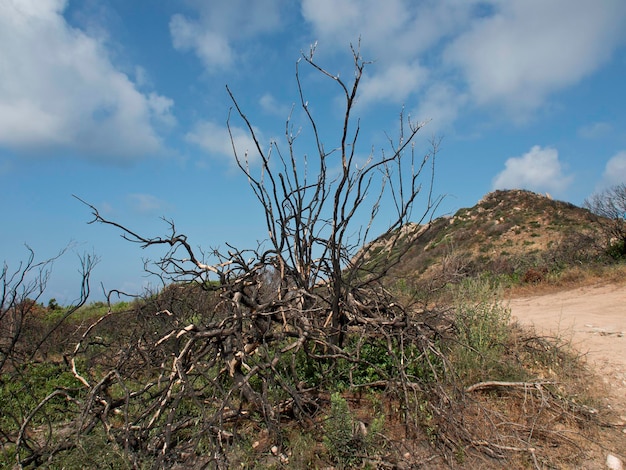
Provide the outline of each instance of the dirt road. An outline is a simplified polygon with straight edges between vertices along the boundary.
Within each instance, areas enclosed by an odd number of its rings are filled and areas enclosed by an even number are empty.
[[[549,294],[527,297],[517,297],[509,300],[512,316],[524,324],[534,324],[538,332],[556,334],[565,339],[571,339],[576,349],[587,354],[587,362],[608,386],[608,403],[626,422],[626,284],[598,284]]]

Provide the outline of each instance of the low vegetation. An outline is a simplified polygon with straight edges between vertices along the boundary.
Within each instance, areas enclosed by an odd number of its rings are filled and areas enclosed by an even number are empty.
[[[299,351],[285,359],[269,348],[246,360],[250,370],[266,356],[279,357],[272,370],[250,377],[250,387],[282,409],[274,427],[248,403],[242,393],[222,402],[214,402],[221,390],[229,390],[230,375],[207,363],[197,374],[187,369],[189,393],[175,394],[181,387],[162,375],[164,369],[148,357],[138,364],[138,360],[160,341],[162,361],[169,355],[179,357],[184,344],[180,326],[192,319],[198,326],[214,321],[196,312],[209,311],[206,292],[193,286],[171,287],[145,300],[110,305],[103,317],[98,303],[83,308],[80,315],[67,321],[64,344],[46,346],[60,353],[3,371],[0,383],[2,466],[69,468],[110,466],[114,468],[158,467],[161,452],[155,444],[171,431],[171,465],[219,466],[217,459],[246,468],[349,468],[426,465],[432,468],[480,464],[483,468],[573,466],[584,460],[592,443],[602,440],[608,418],[582,360],[563,338],[547,338],[511,323],[508,310],[500,301],[501,288],[483,279],[467,279],[449,287],[446,304],[412,312],[411,324],[425,324],[429,333],[400,336],[407,343],[399,344],[382,330],[377,332],[351,331],[341,354],[324,351]],[[73,373],[69,359],[78,344],[84,345],[72,358],[82,377],[99,388],[87,388]],[[285,390],[290,387],[308,391],[307,401],[296,405]],[[41,306],[36,321],[53,321],[59,310]],[[156,420],[148,435],[135,435],[132,429],[151,419]],[[158,404],[168,400],[166,391],[180,402],[158,414]],[[218,408],[230,410],[222,423],[212,421]],[[180,317],[154,314],[164,310],[180,312]],[[214,426],[217,434],[205,433]]]

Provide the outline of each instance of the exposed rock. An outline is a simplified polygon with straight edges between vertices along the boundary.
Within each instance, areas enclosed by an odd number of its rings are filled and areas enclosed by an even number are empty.
[[[608,454],[607,456],[606,463],[607,468],[611,470],[623,470],[624,468],[622,461],[617,457],[612,454]]]

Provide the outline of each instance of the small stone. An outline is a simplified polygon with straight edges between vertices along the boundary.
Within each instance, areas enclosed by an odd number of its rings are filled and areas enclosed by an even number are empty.
[[[253,441],[252,448],[255,449],[260,445],[260,442],[259,441],[255,441],[254,443]]]
[[[278,455],[278,451],[279,451],[278,447],[275,445],[273,446],[272,446],[270,450],[273,455]]]
[[[611,454],[607,455],[606,463],[606,467],[611,470],[622,470],[624,469],[622,461],[617,457]]]

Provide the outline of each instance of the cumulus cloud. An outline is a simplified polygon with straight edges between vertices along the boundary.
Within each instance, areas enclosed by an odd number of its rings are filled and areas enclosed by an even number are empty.
[[[174,48],[184,51],[190,50],[194,51],[207,68],[218,67],[227,67],[231,65],[233,61],[233,52],[228,42],[228,39],[216,32],[205,29],[201,22],[187,18],[182,15],[177,14],[172,17],[169,25]]]
[[[457,98],[468,104],[506,109],[509,116],[517,120],[524,120],[544,104],[551,94],[579,82],[602,66],[624,39],[623,24],[626,19],[626,3],[621,0],[607,0],[599,3],[586,0],[442,0],[434,2],[413,2],[409,0],[388,0],[382,8],[379,0],[302,0],[302,17],[311,25],[321,47],[344,49],[361,36],[363,56],[376,61],[371,93],[372,99],[403,99],[410,94],[416,95],[438,83],[444,84],[451,101],[445,104],[449,108]],[[428,69],[426,83],[412,83],[404,74],[390,72],[395,69],[401,73],[403,64],[419,64],[421,68]]]
[[[362,36],[362,44],[367,52],[373,55],[367,58],[378,61],[400,61],[413,58],[431,48],[465,22],[477,0],[441,0],[434,2],[415,2],[411,0],[386,0],[383,6],[379,0],[302,0],[301,7],[302,16],[312,26],[315,37],[319,39],[323,48],[332,47],[344,50],[349,43],[354,43]]]
[[[542,104],[549,93],[576,83],[607,61],[621,40],[623,23],[626,16],[626,3],[620,0],[607,0],[600,4],[582,0],[511,0],[493,3],[495,13],[472,22],[468,30],[458,36],[445,48],[444,59],[448,64],[461,70],[474,100],[479,104],[501,104],[515,112],[525,113],[533,110]]]
[[[303,0],[301,6],[302,17],[310,24],[322,50],[331,49],[346,51],[349,44],[361,39],[361,52],[364,59],[374,61],[374,66],[367,68],[361,87],[360,104],[387,102],[409,104],[428,85],[436,79],[422,62],[422,55],[433,47],[462,23],[470,11],[472,2],[459,2],[455,0],[443,0],[436,2],[417,3],[405,0],[388,0],[382,6],[379,0]]]
[[[186,135],[186,140],[200,147],[210,154],[224,158],[234,163],[233,142],[238,156],[241,160],[245,160],[247,154],[248,161],[252,163],[260,158],[254,141],[246,129],[231,125],[232,141],[227,127],[215,123],[210,121],[204,121],[196,124],[193,130]],[[260,134],[256,129],[255,131],[260,138]]]
[[[0,145],[16,150],[37,151],[44,148],[75,152],[87,158],[97,157],[125,160],[161,150],[162,142],[154,127],[154,120],[171,123],[174,119],[171,113],[172,100],[154,93],[147,95],[140,92],[128,76],[116,69],[110,60],[103,42],[68,24],[63,16],[67,1],[59,0],[6,0],[0,10],[0,41],[2,48],[0,55]]]
[[[380,102],[382,101],[396,103],[404,103],[410,94],[416,91],[425,83],[427,75],[427,70],[418,64],[406,64],[396,63],[384,68],[381,73],[370,75],[365,75],[361,85],[360,91],[359,104],[366,105],[372,102]]]
[[[176,120],[171,112],[174,105],[174,101],[167,97],[152,92],[147,95],[147,104],[154,120],[169,127],[176,125]]]
[[[413,112],[414,117],[419,121],[424,121],[428,122],[428,131],[435,134],[453,123],[456,119],[460,110],[466,103],[467,97],[458,93],[454,88],[444,83],[435,83],[428,88],[423,95],[417,110]]]
[[[422,107],[425,111],[434,110],[433,103],[443,105],[441,116],[451,121],[468,106],[505,109],[509,118],[525,120],[544,105],[552,94],[579,82],[602,66],[624,39],[622,24],[626,21],[626,3],[621,0],[606,0],[600,3],[582,0],[445,0],[422,2],[407,0],[387,0],[382,7],[380,0],[300,0],[300,14],[310,28],[311,38],[319,41],[321,51],[347,51],[348,44],[360,39],[363,59],[375,61],[375,65],[367,69],[361,86],[359,104],[389,102],[406,104],[411,107],[420,99],[425,101]],[[189,0],[194,13],[174,15],[169,23],[174,48],[195,53],[208,71],[233,67],[251,38],[279,31],[288,15],[289,4],[286,0],[213,2]]]
[[[196,0],[190,2],[196,14],[192,16],[180,14],[173,15],[170,21],[169,27],[173,45],[177,50],[186,51],[191,51],[196,54],[208,72],[231,67],[237,59],[235,44],[260,34],[274,32],[280,27],[280,11],[285,4],[285,0],[268,0],[261,2],[250,0],[231,0],[227,2],[208,2]]]
[[[541,192],[548,191],[557,193],[565,190],[572,181],[573,177],[565,174],[564,169],[559,159],[558,150],[548,147],[533,146],[530,151],[519,157],[508,158],[505,164],[505,169],[496,176],[493,182],[493,189],[527,189]]]
[[[626,183],[626,151],[620,151],[607,162],[603,176],[603,186],[609,186]]]

